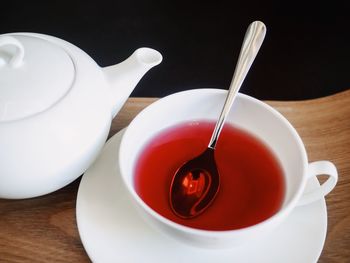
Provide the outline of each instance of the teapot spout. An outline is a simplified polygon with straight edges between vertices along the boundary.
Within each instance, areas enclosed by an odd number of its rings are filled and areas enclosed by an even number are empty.
[[[110,96],[112,103],[112,116],[114,117],[118,112],[121,108],[130,95],[133,90],[139,81],[148,70],[157,65],[162,61],[162,55],[157,51],[153,49],[144,47],[138,49],[128,58],[124,61],[118,64],[102,68],[102,70],[106,78],[110,85]]]

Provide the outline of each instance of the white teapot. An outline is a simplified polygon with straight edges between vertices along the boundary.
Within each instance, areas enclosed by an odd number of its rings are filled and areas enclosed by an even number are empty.
[[[27,198],[43,195],[56,190],[70,183],[82,174],[96,158],[105,143],[110,127],[113,118],[120,109],[142,76],[151,68],[161,62],[162,58],[161,53],[149,48],[141,48],[135,51],[130,57],[120,64],[103,68],[99,67],[94,60],[83,51],[75,46],[63,40],[48,35],[29,33],[14,33],[0,35],[0,198]]]

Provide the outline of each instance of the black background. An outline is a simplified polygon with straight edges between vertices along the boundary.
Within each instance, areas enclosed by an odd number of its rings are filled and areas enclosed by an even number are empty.
[[[307,1],[301,4],[294,1],[280,1],[276,2],[258,1],[141,1],[134,0],[94,1],[61,1],[4,1],[1,6],[0,33],[19,32],[35,32],[53,35],[71,42],[84,50],[101,66],[106,66],[125,60],[137,47],[146,46],[154,48],[163,54],[163,62],[148,73],[141,81],[135,89],[131,96],[152,96],[161,97],[177,91],[195,88],[210,87],[227,89],[230,82],[246,28],[253,20],[262,20],[266,25],[268,31],[262,48],[240,92],[262,99],[296,100],[319,97],[332,94],[350,88],[350,11],[345,1],[318,1],[308,7]]]

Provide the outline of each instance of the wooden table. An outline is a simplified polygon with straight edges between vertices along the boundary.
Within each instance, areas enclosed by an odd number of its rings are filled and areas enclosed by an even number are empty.
[[[350,89],[338,94],[313,100],[281,102],[275,101],[266,101],[283,114],[295,127],[304,141],[309,157],[309,161],[326,159],[334,162],[338,169],[339,175],[339,181],[335,189],[326,198],[328,213],[328,231],[325,246],[318,262],[350,262]],[[24,200],[0,200],[0,262],[89,262],[79,237],[75,216],[76,197],[80,178],[74,182],[62,189],[46,196]],[[152,98],[130,98],[122,110],[113,121],[110,136],[114,134],[127,125],[138,112],[156,99]]]

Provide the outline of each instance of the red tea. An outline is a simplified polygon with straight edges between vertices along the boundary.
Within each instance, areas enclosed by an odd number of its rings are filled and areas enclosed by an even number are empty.
[[[170,184],[175,171],[185,162],[198,155],[206,149],[216,123],[205,121],[194,121],[180,124],[164,130],[148,142],[139,157],[135,172],[135,178],[134,182],[136,191],[143,200],[153,209],[165,217],[177,223],[199,229],[214,230],[229,230],[242,228],[256,224],[270,217],[280,209],[284,198],[285,186],[283,173],[278,161],[270,150],[262,142],[252,135],[238,128],[226,124],[222,131],[215,150],[215,158],[220,175],[221,182],[219,191],[215,199],[209,208],[199,216],[189,219],[182,219],[175,215],[170,208],[169,197]]]

